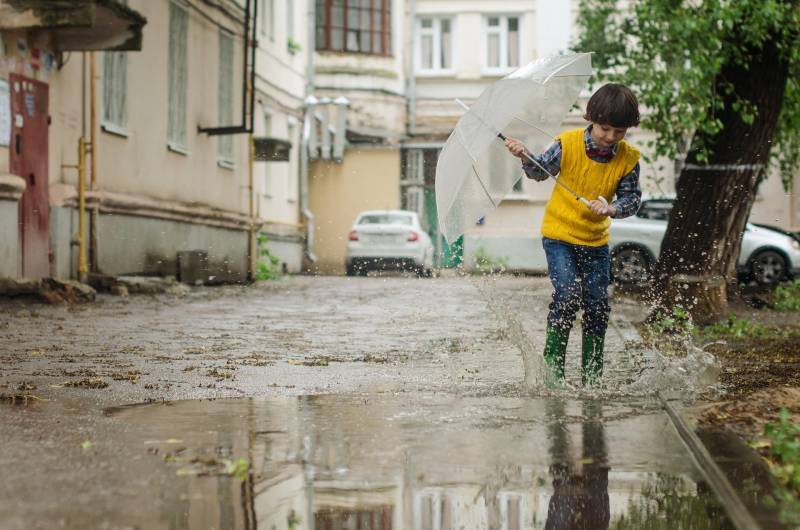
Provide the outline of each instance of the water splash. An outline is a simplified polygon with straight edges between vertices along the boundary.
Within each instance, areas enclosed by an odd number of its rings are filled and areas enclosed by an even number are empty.
[[[544,345],[525,330],[517,315],[493,283],[498,278],[493,275],[470,276],[471,281],[496,317],[505,324],[505,331],[510,342],[520,351],[524,370],[523,388],[533,395],[546,396],[567,396],[591,399],[604,399],[620,397],[653,397],[659,394],[677,394],[683,398],[690,399],[702,393],[719,391],[717,386],[720,369],[719,364],[714,356],[693,344],[691,334],[684,334],[675,339],[669,351],[661,351],[646,344],[635,328],[628,323],[621,329],[622,323],[613,319],[610,323],[622,337],[624,342],[622,356],[628,363],[623,377],[605,377],[602,386],[589,388],[574,385],[567,381],[558,388],[542,355]]]
[[[508,338],[519,350],[522,356],[524,372],[524,385],[528,390],[545,389],[550,382],[550,372],[541,353],[543,349],[543,345],[536,342],[524,329],[521,323],[508,305],[499,295],[496,289],[490,283],[491,275],[471,276],[472,283],[478,290],[491,310],[500,321],[505,323]]]

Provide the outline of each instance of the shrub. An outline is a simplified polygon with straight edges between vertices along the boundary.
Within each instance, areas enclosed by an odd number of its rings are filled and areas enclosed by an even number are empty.
[[[800,279],[796,279],[791,283],[780,285],[774,290],[774,307],[779,310],[786,311],[800,311]]]
[[[278,257],[271,253],[267,245],[268,241],[268,237],[264,234],[259,234],[257,238],[257,248],[258,256],[257,269],[254,277],[258,281],[271,280],[279,278],[282,274]]]

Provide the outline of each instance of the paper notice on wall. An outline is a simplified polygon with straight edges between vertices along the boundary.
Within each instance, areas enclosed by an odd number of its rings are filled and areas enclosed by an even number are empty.
[[[10,144],[11,130],[11,111],[9,85],[6,81],[0,80],[0,146],[7,146]]]

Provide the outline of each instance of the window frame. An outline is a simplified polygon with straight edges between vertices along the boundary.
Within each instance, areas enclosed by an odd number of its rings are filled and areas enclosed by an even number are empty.
[[[106,132],[125,137],[129,136],[127,119],[128,63],[128,58],[126,52],[104,52],[103,57],[103,114],[101,120],[101,129]],[[110,98],[121,99],[115,105],[116,113],[111,108]]]
[[[221,27],[218,33],[218,85],[217,89],[218,119],[221,126],[233,125],[234,99],[233,74],[235,57],[234,46],[234,35]],[[231,134],[217,136],[217,165],[225,169],[235,169],[235,158],[234,139]]]
[[[445,76],[454,74],[455,52],[454,40],[455,28],[455,17],[446,15],[428,14],[419,14],[415,22],[416,26],[416,34],[414,48],[415,74],[421,76]],[[446,68],[437,63],[441,58],[442,40],[441,23],[445,20],[450,23],[449,37],[451,54],[450,55],[450,65]],[[429,69],[423,67],[422,46],[422,39],[424,35],[430,35],[433,40],[432,49],[433,59],[432,63],[433,67]],[[433,21],[432,28],[423,28],[422,23],[423,19],[430,19]]]
[[[482,20],[482,44],[481,49],[482,63],[481,67],[483,75],[504,75],[513,71],[521,66],[522,58],[522,14],[494,13],[488,13],[483,15]],[[517,65],[508,65],[508,45],[509,38],[508,23],[511,18],[517,18],[517,32],[518,36],[517,51]],[[495,33],[499,35],[499,66],[489,66],[488,44],[489,36]],[[490,29],[489,22],[489,18],[498,18],[500,21],[500,26],[498,30]]]
[[[275,42],[275,0],[261,0],[260,13],[259,17],[260,33],[268,38],[271,42]]]
[[[263,181],[264,185],[262,197],[269,200],[273,198],[273,176],[271,169],[271,163],[260,164],[263,166]],[[268,138],[272,138],[273,122],[274,115],[270,109],[264,108],[262,111],[262,122],[264,129],[263,135]]]
[[[187,124],[188,114],[188,51],[189,29],[189,14],[187,8],[173,1],[169,1],[169,21],[168,62],[168,111],[167,144],[168,149],[180,154],[188,154],[188,128]],[[178,38],[173,27],[173,15],[180,12],[183,19],[183,50],[172,50]],[[182,62],[173,62],[183,58]]]
[[[321,23],[319,14],[315,23],[315,51],[322,51],[388,57],[394,56],[392,40],[394,36],[392,29],[393,0],[316,0],[316,13],[321,13]],[[369,51],[348,49],[349,35],[354,31],[359,34],[366,32],[370,37]],[[360,21],[356,31],[349,27],[351,3],[355,5],[351,7],[360,11],[362,15],[364,10],[369,10],[369,29],[362,28]],[[342,27],[336,27],[332,26],[332,12],[334,2],[341,2],[342,16]],[[332,33],[336,28],[342,31],[342,49],[332,47]],[[375,51],[375,39],[376,35],[380,40],[379,50]],[[380,19],[381,28],[375,29],[376,17]],[[369,2],[369,7],[364,8],[359,4],[363,2]],[[376,10],[375,6],[376,2],[380,2],[380,11]]]

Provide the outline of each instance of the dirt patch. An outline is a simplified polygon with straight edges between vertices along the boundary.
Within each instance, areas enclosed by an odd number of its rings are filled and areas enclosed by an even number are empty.
[[[68,387],[77,387],[84,388],[101,389],[109,387],[109,383],[100,378],[84,378],[84,379],[69,381],[64,383],[63,386]]]

